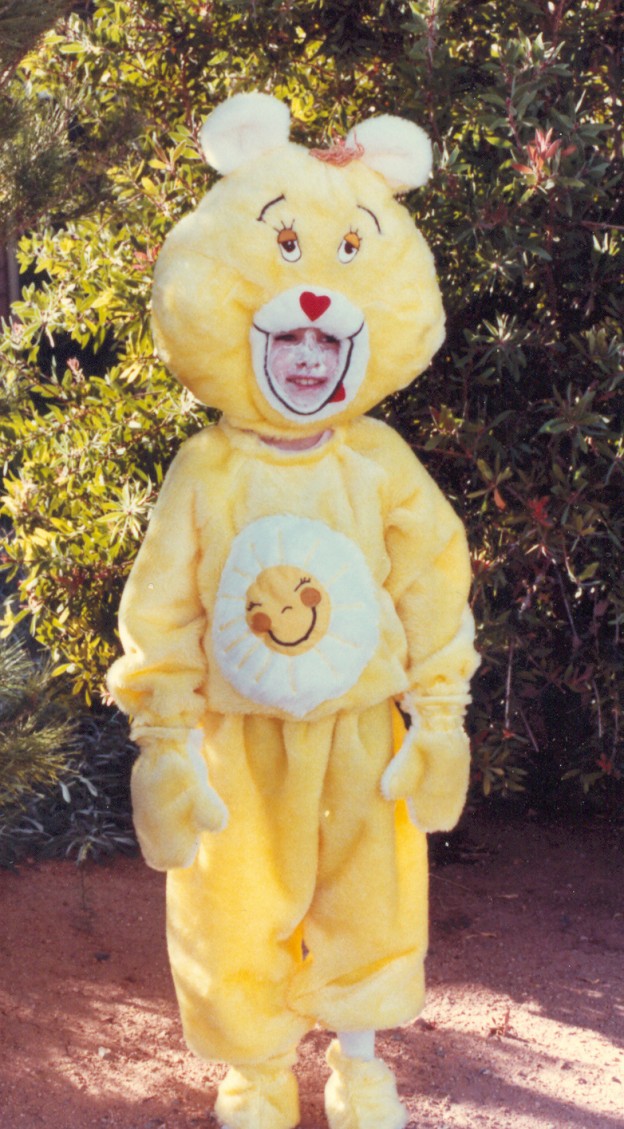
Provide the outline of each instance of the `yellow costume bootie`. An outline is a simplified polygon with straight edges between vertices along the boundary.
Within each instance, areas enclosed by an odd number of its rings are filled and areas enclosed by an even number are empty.
[[[261,1064],[230,1069],[219,1087],[215,1112],[224,1129],[295,1129],[300,1119],[297,1081],[291,1069],[295,1056],[294,1052]]]
[[[403,1129],[407,1122],[407,1112],[399,1101],[394,1076],[385,1063],[375,1058],[370,1060],[351,1058],[342,1053],[339,1042],[335,1039],[330,1045],[327,1055],[327,1062],[333,1070],[325,1089],[325,1107],[330,1129]]]

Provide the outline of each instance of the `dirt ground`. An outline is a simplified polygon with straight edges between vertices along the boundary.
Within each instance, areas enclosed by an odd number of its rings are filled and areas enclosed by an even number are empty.
[[[624,834],[613,826],[565,828],[531,819],[508,821],[481,812],[467,816],[463,834],[432,868],[428,1006],[410,1027],[380,1035],[377,1048],[395,1070],[412,1129],[611,1129],[624,1126]],[[37,861],[0,874],[0,1127],[15,1129],[216,1129],[212,1108],[222,1069],[198,1062],[183,1045],[166,957],[163,915],[163,877],[146,869],[139,859],[118,858],[103,866]],[[328,1072],[323,1056],[330,1036],[315,1031],[301,1044],[298,1068],[302,1099],[302,1129],[325,1129],[321,1092]]]

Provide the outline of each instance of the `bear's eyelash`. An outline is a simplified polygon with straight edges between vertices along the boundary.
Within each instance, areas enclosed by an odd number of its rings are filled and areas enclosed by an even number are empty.
[[[297,585],[294,590],[295,592],[299,590],[299,588],[306,584],[310,582],[311,577],[302,577]]]
[[[283,230],[290,231],[295,231],[295,220],[294,217],[290,224],[286,224],[284,221],[280,221],[280,227],[273,227],[273,229],[279,235]]]
[[[347,242],[349,240],[349,236],[353,236],[355,245],[359,250],[363,242],[363,238],[358,229],[350,228],[344,238]]]
[[[253,608],[262,606],[260,602],[255,602],[251,601],[247,606],[246,611],[250,612]]]

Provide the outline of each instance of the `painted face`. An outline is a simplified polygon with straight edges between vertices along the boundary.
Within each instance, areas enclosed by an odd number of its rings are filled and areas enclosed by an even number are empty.
[[[325,636],[330,620],[331,606],[328,594],[322,584],[311,575],[289,565],[279,565],[264,569],[249,587],[246,594],[246,621],[250,630],[272,650],[284,655],[296,655],[304,653],[315,646]]]
[[[272,386],[287,406],[294,410],[307,413],[314,412],[323,405],[334,390],[342,371],[340,343],[338,339],[314,327],[306,327],[269,335],[267,361],[267,370]]]
[[[256,312],[251,332],[252,359],[257,382],[267,401],[289,421],[328,420],[354,398],[365,375],[369,354],[367,325],[361,310],[340,293],[326,289],[311,290],[299,285],[282,292]]]

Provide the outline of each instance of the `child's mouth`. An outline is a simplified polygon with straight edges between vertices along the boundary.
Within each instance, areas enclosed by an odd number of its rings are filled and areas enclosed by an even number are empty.
[[[292,384],[299,388],[317,388],[324,387],[328,382],[326,377],[322,377],[304,376],[300,374],[298,374],[287,377],[287,383]]]

